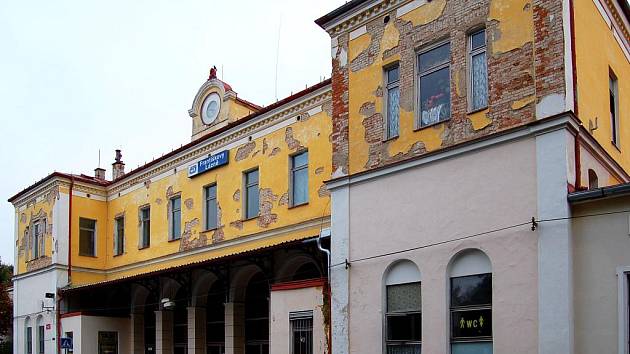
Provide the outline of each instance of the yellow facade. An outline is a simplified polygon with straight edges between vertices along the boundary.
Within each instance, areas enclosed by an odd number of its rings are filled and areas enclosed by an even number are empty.
[[[246,117],[244,110],[235,104],[221,106],[221,114],[228,123],[209,128],[203,137],[193,142],[171,157],[175,162],[161,162],[130,172],[122,178],[103,186],[91,186],[83,181],[75,181],[72,192],[71,223],[72,244],[71,248],[72,286],[115,279],[236,254],[315,236],[328,225],[330,212],[329,194],[324,183],[331,175],[331,136],[330,89],[324,82],[315,93],[297,94],[285,104],[256,116]],[[290,161],[292,154],[308,151],[308,203],[297,206],[289,206],[290,180]],[[260,216],[245,220],[243,214],[243,173],[254,168],[259,168]],[[79,218],[96,219],[96,257],[79,255]],[[218,228],[204,231],[203,203],[205,185],[217,185]],[[202,158],[229,149],[229,162],[192,178],[188,178],[188,167]],[[169,199],[177,195],[181,196],[181,239],[169,240]],[[19,232],[23,234],[31,215],[39,212],[50,215],[54,202],[41,197],[38,203],[25,207],[18,218]],[[150,206],[151,223],[150,247],[139,248],[140,223],[139,214],[140,208]],[[124,216],[125,245],[123,254],[114,255],[114,240],[115,218]],[[29,259],[21,256],[16,262],[20,274],[28,271]],[[69,196],[69,181],[61,179],[62,195]],[[215,85],[204,90],[204,95],[219,91]],[[244,118],[255,122],[234,124]],[[47,244],[46,250],[50,252],[51,246]],[[172,163],[167,168],[162,163]],[[57,235],[64,239],[68,235]]]
[[[621,43],[621,39],[616,39],[610,24],[610,18],[605,13],[601,13],[594,1],[574,1],[575,31],[575,55],[577,78],[577,93],[578,115],[585,127],[589,127],[589,123],[598,129],[592,130],[592,134],[606,151],[610,155],[626,170],[630,170],[630,123],[628,119],[630,115],[630,53],[624,50]],[[619,143],[616,147],[612,142],[612,128],[610,116],[609,95],[609,79],[611,71],[617,76],[619,97]],[[617,32],[617,36],[624,35]]]

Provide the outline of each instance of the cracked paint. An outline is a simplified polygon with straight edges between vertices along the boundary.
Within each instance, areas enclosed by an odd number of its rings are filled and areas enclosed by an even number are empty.
[[[533,41],[534,35],[532,7],[531,0],[491,0],[490,5],[488,20],[498,21],[496,29],[488,34],[491,44],[492,54],[496,55],[510,51],[524,46],[525,44]]]
[[[425,25],[434,21],[438,19],[442,14],[446,6],[446,0],[434,0],[436,1],[429,2],[413,10],[408,13],[400,16],[401,21],[410,22],[415,26]]]

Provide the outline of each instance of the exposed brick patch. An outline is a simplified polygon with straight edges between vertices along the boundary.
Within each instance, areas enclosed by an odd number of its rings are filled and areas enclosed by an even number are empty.
[[[146,189],[149,189],[151,184],[151,180],[149,179],[145,181],[144,180],[144,185]]]
[[[23,211],[20,215],[20,222],[24,224],[25,222],[26,224],[27,219],[26,215]]]
[[[184,204],[187,210],[192,210],[194,205],[194,202],[192,198],[189,198],[184,201]]]
[[[324,171],[324,167],[318,167],[317,169],[316,167],[315,174],[318,175],[319,175],[323,173]]]
[[[28,261],[26,265],[27,265],[27,271],[32,271],[44,268],[52,264],[52,258],[48,256],[41,256],[41,257]]]
[[[534,58],[536,78],[536,94],[539,100],[542,98],[551,94],[564,94],[565,90],[564,63],[564,45],[563,22],[563,0],[532,0],[533,9],[535,41],[536,45],[534,49]]]
[[[161,205],[163,201],[162,200],[161,198],[156,198],[155,202],[157,205]]]
[[[330,192],[327,188],[325,184],[323,184],[319,187],[318,192],[318,196],[321,198],[325,197],[329,197],[330,196]]]
[[[219,203],[217,203],[217,222],[218,228],[212,233],[211,240],[213,244],[224,240],[224,226],[222,223],[222,211],[221,207]]]
[[[285,141],[289,149],[292,150],[302,149],[303,147],[300,141],[294,138],[293,135],[293,131],[292,127],[287,127],[285,131]]]
[[[262,153],[264,156],[269,148],[269,146],[267,142],[266,138],[263,138],[262,147]]]
[[[167,200],[171,198],[171,196],[175,195],[174,194],[174,191],[173,186],[169,186],[166,191],[165,196]]]
[[[59,198],[59,186],[54,186],[46,195],[46,200],[49,205],[54,205],[55,201]]]
[[[237,220],[233,222],[230,222],[230,227],[237,228],[235,229],[242,230],[243,228],[243,222],[241,220]]]
[[[259,227],[266,228],[271,224],[276,222],[278,217],[277,214],[272,213],[273,203],[278,200],[278,196],[274,194],[270,188],[261,188],[260,191],[260,213],[257,219],[257,223]]]
[[[234,201],[240,201],[240,189],[237,189],[233,194],[232,198],[233,198]]]
[[[332,117],[332,101],[326,101],[322,106],[322,110],[330,117]]]
[[[278,202],[278,206],[288,205],[288,201],[289,197],[288,192],[286,192],[279,198]]]
[[[348,159],[349,149],[349,139],[348,120],[349,116],[348,99],[348,72],[346,62],[347,58],[349,37],[348,33],[344,33],[338,36],[338,45],[336,54],[332,61],[332,75],[331,79],[332,85],[332,132],[331,136],[332,148],[332,165],[333,177],[337,177],[347,175],[349,170],[349,163]]]
[[[257,150],[252,154],[252,158],[257,156],[261,151],[262,150]]]
[[[271,152],[270,155],[270,157],[274,156],[280,153],[281,151],[282,150],[278,147],[274,147]]]
[[[182,251],[188,250],[200,247],[207,245],[207,236],[204,234],[198,234],[195,228],[199,225],[199,218],[194,218],[189,222],[185,222],[184,226],[184,230],[180,242],[180,246],[179,250]],[[193,239],[193,236],[197,234],[200,236]]]
[[[256,145],[255,141],[251,141],[238,148],[236,154],[235,159],[236,161],[240,161],[249,157],[250,155],[254,150],[256,146]]]

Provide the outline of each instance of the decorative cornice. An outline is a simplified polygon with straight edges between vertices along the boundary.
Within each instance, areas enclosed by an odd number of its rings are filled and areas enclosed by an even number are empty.
[[[626,47],[628,47],[628,43],[630,43],[630,30],[627,17],[620,12],[622,11],[619,7],[618,1],[610,0],[604,0],[607,9],[613,18],[618,29],[620,29],[623,34]],[[625,0],[618,0],[621,1],[627,1]]]
[[[329,33],[329,35],[333,38],[343,32],[351,30],[397,7],[413,1],[403,0],[384,0],[384,1],[368,3],[364,5],[359,9],[354,9],[348,14],[344,14],[332,19],[321,26]]]

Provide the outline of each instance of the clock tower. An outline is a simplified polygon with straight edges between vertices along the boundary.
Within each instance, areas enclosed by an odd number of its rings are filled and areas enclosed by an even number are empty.
[[[259,110],[261,107],[240,98],[230,85],[217,78],[216,71],[216,67],[212,67],[207,81],[200,87],[188,112],[192,120],[192,140],[196,140],[227,125],[237,121]]]

